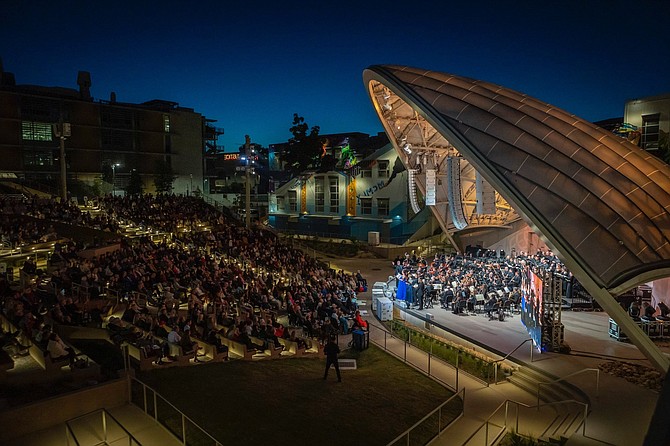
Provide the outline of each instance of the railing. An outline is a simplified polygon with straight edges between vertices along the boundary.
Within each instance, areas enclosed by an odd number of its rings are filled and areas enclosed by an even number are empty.
[[[506,400],[500,404],[482,424],[479,428],[472,433],[462,444],[462,446],[477,445],[483,445],[488,446],[495,445],[512,427],[511,431],[518,433],[521,419],[520,412],[521,408],[527,409],[539,410],[540,406],[533,406],[520,402],[512,400]],[[583,406],[578,426],[582,426],[582,435],[586,436],[586,422],[588,414],[588,404],[574,400],[565,400],[542,405],[542,407],[561,404],[575,404]],[[537,435],[539,437],[547,434],[553,423],[553,420],[542,432],[538,432]],[[513,418],[510,419],[510,405],[514,405],[516,409]],[[566,428],[572,426],[577,419],[575,417]],[[535,414],[532,418],[536,418]]]
[[[451,419],[451,414],[447,411],[445,407],[457,398],[460,398],[464,405],[465,397],[465,389],[463,389],[453,395],[439,406],[393,440],[386,446],[415,445],[426,445],[432,442],[435,438],[439,437],[441,433],[463,416],[462,412],[455,418]]]
[[[463,372],[487,386],[500,380],[497,369],[501,367],[501,362],[482,357],[478,352],[464,350],[451,343],[439,339],[430,334],[421,332],[409,326],[391,320],[392,328],[390,333],[380,328],[384,333],[384,345],[388,335],[404,343],[402,354],[391,352],[404,361],[409,363],[430,376],[431,370],[431,362],[437,359],[441,363],[449,366],[456,370],[455,380],[455,389],[458,389],[459,372]],[[413,364],[407,360],[407,344],[427,353],[427,370],[423,370],[420,366]],[[396,330],[399,334],[394,333]],[[447,385],[452,386],[444,381]],[[386,345],[382,347],[386,349]]]
[[[408,342],[394,335],[385,329],[374,324],[367,320],[371,334],[373,329],[377,332],[376,336],[383,337],[383,341],[377,340],[374,336],[370,336],[370,341],[381,348],[386,352],[396,357],[417,370],[438,381],[455,391],[459,389],[459,368],[438,359],[437,360],[450,367],[454,368],[455,372],[455,382],[450,382],[443,376],[438,376],[433,373],[432,361],[436,360],[429,352],[427,355],[427,364],[419,361],[412,357],[408,356]],[[397,351],[392,344],[394,340],[403,343],[400,348],[401,352]]]
[[[537,389],[537,402],[538,408],[540,405],[540,394],[542,386],[546,386],[560,382],[565,380],[568,378],[588,372],[595,372],[596,376],[596,398],[599,398],[599,392],[600,370],[597,368],[586,368],[570,374],[552,381],[546,382],[539,382]]]
[[[531,338],[525,340],[516,347],[502,358],[494,361],[492,362],[497,363],[502,362],[506,360],[521,347],[527,342],[531,341],[530,350],[530,361],[532,364],[533,360],[533,350],[534,350]],[[496,384],[498,383],[497,372],[499,367],[495,367],[495,379],[494,379]]]
[[[200,444],[209,444],[215,446],[221,446],[221,443],[209,434],[192,420],[165,399],[154,390],[137,379],[133,377],[129,377],[130,381],[130,401],[163,426],[179,440],[183,445]]]
[[[120,444],[123,439],[128,438],[128,446],[141,446],[141,444],[116,418],[104,409],[100,409],[80,416],[67,421],[66,423],[66,436],[67,444],[70,445],[72,440],[78,446],[80,445],[71,423],[75,421],[86,417],[90,417],[97,413],[101,413],[101,424],[102,436],[103,436],[101,444]],[[120,438],[112,439],[108,438],[107,420],[109,417],[125,434]],[[86,429],[90,429],[89,424]]]

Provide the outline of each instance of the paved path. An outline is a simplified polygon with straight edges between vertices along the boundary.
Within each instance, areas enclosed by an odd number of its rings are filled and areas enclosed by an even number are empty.
[[[625,446],[642,445],[658,398],[656,393],[605,373],[600,373],[599,389],[596,389],[595,372],[585,372],[565,380],[586,392],[592,402],[586,426],[586,438],[579,433],[571,437],[569,445],[611,444]],[[650,365],[635,346],[617,341],[608,336],[608,316],[601,312],[564,312],[562,319],[565,326],[565,341],[574,349],[570,355],[554,353],[531,354],[530,348],[520,348],[512,355],[515,361],[537,370],[551,377],[562,377],[589,368],[597,368],[602,362],[612,359],[624,360]],[[449,445],[462,444],[498,406],[508,400],[535,406],[537,397],[508,382],[487,387],[480,382],[462,373],[458,374],[458,387],[456,387],[456,371],[450,366],[431,360],[431,373],[451,387],[465,390],[464,418],[432,444],[437,445]],[[504,322],[490,321],[484,316],[457,316],[446,310],[436,308],[420,311],[410,311],[402,315],[407,319],[422,326],[428,312],[432,314],[435,322],[445,328],[443,335],[455,339],[462,336],[461,342],[480,348],[485,346],[501,354],[509,353],[528,337],[517,316]],[[329,259],[332,267],[352,272],[360,269],[370,286],[378,281],[386,281],[392,272],[390,260],[362,259]],[[536,436],[542,433],[556,411],[544,410],[535,417],[524,416],[518,432],[529,432]],[[396,356],[403,357],[405,348],[402,343],[372,326],[371,337],[379,345],[386,345]],[[410,347],[406,358],[418,368],[427,371],[428,355]],[[483,430],[468,444],[483,444]],[[371,290],[359,294],[359,298],[371,303]],[[368,317],[375,325],[380,326],[370,311]],[[568,409],[560,408],[559,413]]]

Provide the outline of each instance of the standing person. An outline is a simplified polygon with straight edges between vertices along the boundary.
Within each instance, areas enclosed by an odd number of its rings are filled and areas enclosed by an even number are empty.
[[[326,356],[326,363],[323,380],[327,379],[328,374],[331,364],[334,365],[337,374],[338,382],[341,382],[341,378],[338,360],[338,355],[340,352],[340,348],[335,342],[335,336],[331,335],[327,343],[324,348],[324,352]]]
[[[418,310],[423,310],[424,308],[424,301],[425,283],[425,279],[421,278],[419,278],[415,294],[419,306]]]

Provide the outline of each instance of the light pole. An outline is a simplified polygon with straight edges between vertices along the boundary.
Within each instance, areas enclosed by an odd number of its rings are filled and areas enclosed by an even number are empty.
[[[251,188],[250,179],[251,175],[250,152],[250,136],[245,134],[245,155],[246,159],[245,176],[245,197],[246,201],[245,210],[245,222],[246,228],[250,228],[250,194]]]
[[[61,196],[62,200],[67,201],[66,165],[65,154],[65,139],[71,135],[71,124],[63,122],[62,112],[58,123],[53,125],[53,130],[56,137],[59,138],[60,168],[60,182]]]
[[[190,195],[193,195],[193,175],[191,172],[190,177]]]
[[[119,163],[113,163],[111,167],[112,167],[113,172],[112,183],[112,195],[115,196],[115,174],[116,168],[121,166],[121,164]]]

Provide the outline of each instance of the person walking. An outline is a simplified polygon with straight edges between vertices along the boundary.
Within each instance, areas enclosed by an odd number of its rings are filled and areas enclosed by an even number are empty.
[[[323,380],[327,379],[328,374],[331,364],[334,365],[338,380],[338,382],[341,382],[341,378],[338,360],[338,354],[340,353],[340,349],[338,345],[335,341],[335,335],[330,335],[329,340],[324,347],[324,353],[326,356],[326,362]]]

